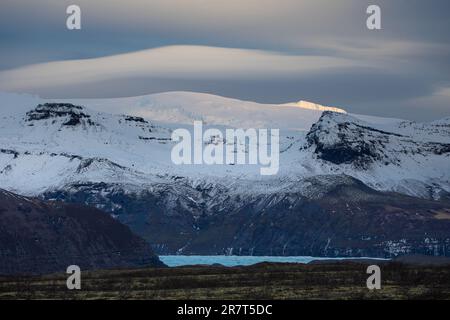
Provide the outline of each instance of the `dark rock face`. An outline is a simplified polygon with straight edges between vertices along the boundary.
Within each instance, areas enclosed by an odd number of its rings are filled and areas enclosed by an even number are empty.
[[[49,192],[43,196],[48,199],[55,199],[73,203],[87,203],[111,214],[136,233],[140,235],[156,248],[159,248],[158,253],[175,253],[189,242],[196,227],[197,215],[201,215],[204,210],[199,205],[192,203],[186,196],[198,192],[185,188],[176,189],[171,186],[165,186],[153,192],[145,192],[137,194],[124,191],[120,187],[103,183],[84,183],[74,185],[68,190]],[[155,231],[155,238],[149,235]]]
[[[190,190],[186,187],[178,190],[171,187],[162,188],[157,191],[134,194],[103,184],[74,186],[71,192],[56,192],[46,195],[68,201],[89,203],[110,212],[134,231],[149,241],[159,254],[205,254],[270,255],[303,255],[337,257],[347,256],[393,257],[405,254],[421,254],[450,256],[450,202],[419,199],[394,193],[377,192],[357,180],[345,176],[333,183],[325,184],[313,178],[303,183],[311,183],[321,190],[320,197],[308,198],[294,190],[262,195],[244,196],[236,195],[225,196],[217,202],[211,194],[213,190],[197,188]],[[228,193],[224,189],[221,194]]]
[[[337,164],[347,163],[348,164],[352,163],[365,169],[372,161],[381,160],[386,156],[383,153],[384,146],[389,142],[390,136],[401,136],[396,134],[386,132],[363,126],[357,123],[349,121],[348,116],[328,111],[325,111],[319,121],[313,125],[307,136],[307,140],[310,146],[315,146],[315,152],[322,159]]]
[[[44,104],[39,104],[34,110],[27,112],[26,116],[27,116],[26,120],[31,121],[51,119],[58,118],[66,118],[65,124],[64,122],[63,125],[68,126],[75,126],[81,124],[81,120],[85,119],[87,123],[92,125],[94,124],[89,118],[91,116],[83,112],[83,107],[74,105],[69,103],[46,103]]]
[[[314,148],[314,153],[321,159],[338,165],[343,164],[352,164],[355,168],[362,169],[368,169],[373,163],[378,162],[386,165],[389,164],[400,165],[400,159],[408,156],[433,154],[440,155],[450,153],[450,144],[431,142],[420,142],[414,141],[409,137],[394,133],[380,130],[366,126],[360,121],[350,116],[344,114],[327,111],[325,111],[317,123],[314,124],[307,135],[307,140],[309,147]]]
[[[163,265],[144,240],[135,235],[125,226],[116,221],[107,214],[97,209],[79,205],[67,204],[59,202],[45,202],[40,200],[19,196],[0,189],[0,274],[42,274],[65,271],[70,264],[78,265],[82,270]]]
[[[145,118],[134,116],[127,116],[129,115],[125,116],[125,121],[136,122],[148,124],[149,122],[144,119]]]

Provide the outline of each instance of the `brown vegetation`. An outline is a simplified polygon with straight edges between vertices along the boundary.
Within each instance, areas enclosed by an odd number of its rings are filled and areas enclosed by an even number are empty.
[[[267,263],[246,267],[235,267],[231,268],[210,266],[199,266],[155,269],[156,268],[86,272],[82,274],[82,291],[69,291],[66,287],[66,274],[60,274],[38,277],[0,277],[0,298],[5,299],[450,299],[450,266],[409,266],[398,263],[387,263],[382,265],[382,290],[371,291],[366,288],[366,264],[352,262],[336,263],[301,265],[302,264],[271,264]]]

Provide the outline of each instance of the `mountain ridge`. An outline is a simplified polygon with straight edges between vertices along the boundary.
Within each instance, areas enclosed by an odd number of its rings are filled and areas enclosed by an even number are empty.
[[[256,123],[274,128],[281,121],[287,121],[280,129],[280,169],[278,175],[261,177],[257,165],[176,166],[170,161],[171,133],[178,128],[192,129],[192,124],[160,122],[132,110],[151,109],[155,106],[155,97],[83,101],[44,101],[26,107],[30,100],[16,102],[20,110],[13,109],[14,99],[8,100],[9,108],[2,110],[0,126],[0,187],[22,194],[92,205],[107,212],[153,244],[158,253],[205,253],[222,254],[231,251],[251,254],[348,255],[368,255],[389,256],[402,253],[447,253],[447,202],[450,198],[449,149],[450,125],[446,119],[423,124],[397,119],[383,119],[350,114],[282,106],[261,110],[255,116]],[[221,97],[218,109],[226,113],[225,117],[198,116],[197,112],[211,105],[211,97],[203,104],[195,105],[169,93],[157,96],[176,102],[160,101],[155,110],[168,109],[190,119],[203,120],[205,128],[228,128],[231,120]],[[341,221],[355,219],[355,227],[349,226],[352,242],[339,237],[333,241],[318,235],[345,233]],[[335,183],[354,192],[335,193],[333,203],[343,211],[336,216],[326,200]],[[249,108],[239,115],[246,121],[230,123],[235,125],[252,123],[251,112],[260,104],[241,102]],[[392,236],[386,236],[368,223],[376,218],[392,228]],[[121,112],[110,114],[99,110],[106,107],[125,109],[130,103],[134,103],[128,115]],[[422,208],[423,221],[416,219],[408,201]],[[415,227],[403,234],[394,225],[405,223]],[[323,223],[335,216],[323,231],[315,219],[320,217]],[[354,205],[350,200],[356,194],[361,196],[360,202]],[[235,141],[235,148],[245,148],[245,142]],[[379,204],[375,204],[369,194],[378,194]],[[212,234],[222,234],[222,240],[211,240]],[[285,223],[278,229],[274,228],[284,215]],[[393,211],[397,213],[393,222],[386,213]],[[202,100],[204,96],[190,93],[194,100]],[[297,236],[291,226],[298,226],[302,234]],[[253,229],[249,216],[261,227]],[[293,239],[288,246],[283,249],[288,237]],[[247,230],[235,229],[236,225],[246,226]],[[398,201],[404,203],[399,208],[392,204]],[[229,109],[243,105],[239,101]],[[292,129],[294,123],[301,123],[297,129]],[[365,235],[363,227],[373,232]],[[426,210],[437,210],[435,215]],[[352,217],[360,210],[361,216]],[[440,247],[434,252],[433,245]]]

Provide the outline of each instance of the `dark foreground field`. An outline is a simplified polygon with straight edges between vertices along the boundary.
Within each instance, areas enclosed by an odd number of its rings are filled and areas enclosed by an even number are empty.
[[[366,288],[366,272],[367,264],[350,262],[345,263],[315,264],[304,265],[296,264],[263,264],[247,267],[235,267],[231,268],[204,266],[152,269],[120,270],[87,272],[82,274],[82,291],[69,291],[66,287],[66,274],[61,274],[38,277],[0,277],[0,299],[7,299],[450,299],[450,266],[412,266],[396,263],[386,263],[381,265],[382,275],[382,290],[371,291]]]

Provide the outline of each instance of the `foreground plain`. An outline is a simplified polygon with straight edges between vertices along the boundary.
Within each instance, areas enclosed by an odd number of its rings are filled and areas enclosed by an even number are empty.
[[[78,291],[69,291],[66,287],[66,274],[57,274],[45,276],[0,277],[0,299],[450,299],[450,266],[414,266],[394,262],[382,264],[382,290],[369,291],[366,286],[367,275],[366,273],[367,263],[341,262],[340,263],[294,264],[265,263],[246,267],[196,266],[169,268],[157,268],[122,270],[109,270],[86,272],[82,274],[82,289]]]

